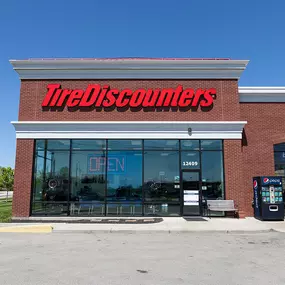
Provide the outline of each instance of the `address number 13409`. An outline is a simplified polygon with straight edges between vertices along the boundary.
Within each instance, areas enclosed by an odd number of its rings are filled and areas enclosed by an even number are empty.
[[[182,164],[184,166],[198,166],[198,162],[196,161],[183,161]]]

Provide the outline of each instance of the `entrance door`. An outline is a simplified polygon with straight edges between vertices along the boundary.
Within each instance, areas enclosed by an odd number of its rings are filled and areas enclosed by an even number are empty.
[[[197,215],[201,215],[201,211],[200,178],[200,173],[197,171],[182,171],[182,184],[183,206],[183,211],[182,211],[184,216]]]

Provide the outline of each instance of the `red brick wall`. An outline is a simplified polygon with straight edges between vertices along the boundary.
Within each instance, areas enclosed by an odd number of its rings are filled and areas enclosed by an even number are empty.
[[[12,211],[13,217],[28,217],[30,213],[30,203],[32,180],[33,157],[34,141],[32,140],[26,140],[22,139],[17,141],[16,146],[16,154],[15,173],[15,177],[13,199],[13,204]]]
[[[66,120],[71,121],[124,121],[128,120],[163,121],[223,121],[240,120],[240,109],[238,95],[238,84],[237,80],[61,80],[23,80],[21,83],[21,91],[19,113],[19,121],[62,121]],[[134,89],[141,88],[175,88],[179,85],[183,85],[183,88],[192,88],[196,89],[201,88],[216,88],[217,92],[217,97],[214,101],[214,105],[212,110],[208,112],[204,112],[199,109],[195,112],[188,111],[186,112],[143,112],[145,111],[134,112],[130,111],[122,112],[115,111],[111,112],[101,111],[82,112],[78,111],[74,112],[70,112],[65,109],[61,112],[42,111],[41,104],[46,92],[46,86],[51,83],[57,83],[61,84],[62,88],[77,89],[86,89],[88,84],[109,84],[111,88],[125,89],[126,88]],[[29,216],[32,172],[33,141],[29,140],[18,140],[17,151],[14,200],[13,205],[13,217]],[[242,210],[246,207],[241,193],[242,175],[242,157],[241,140],[234,140],[232,141],[225,141],[225,159],[226,197],[237,201],[238,206]]]
[[[224,168],[225,174],[225,191],[226,199],[234,200],[239,211],[239,215],[241,218],[249,215],[246,211],[245,202],[243,192],[243,172],[242,151],[242,147],[241,140],[224,140],[224,164],[225,170]]]
[[[274,175],[274,154],[273,147],[274,143],[278,143],[285,142],[285,103],[240,103],[241,113],[241,120],[245,120],[248,122],[245,128],[242,153],[243,161],[244,192],[245,202],[245,211],[248,216],[253,216],[253,211],[251,207],[251,201],[253,197],[252,182],[252,177],[266,175]]]

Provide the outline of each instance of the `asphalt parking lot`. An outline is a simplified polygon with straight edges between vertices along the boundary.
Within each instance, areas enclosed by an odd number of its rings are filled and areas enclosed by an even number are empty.
[[[72,284],[113,284],[204,284],[222,284],[226,285],[233,284],[285,284],[284,256],[285,248],[285,234],[274,232],[245,234],[209,233],[143,233],[138,234],[122,233],[62,233],[40,234],[22,234],[0,233],[0,285],[22,284],[36,285],[51,284],[55,285]]]

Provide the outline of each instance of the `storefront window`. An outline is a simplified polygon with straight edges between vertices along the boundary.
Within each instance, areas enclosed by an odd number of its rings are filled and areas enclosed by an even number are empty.
[[[69,150],[70,146],[70,140],[47,140],[47,149],[50,150]]]
[[[283,187],[283,193],[285,193],[285,143],[280,143],[282,144],[278,144],[274,145],[274,152],[275,170],[275,175],[280,176],[282,177]]]
[[[201,140],[201,150],[222,150],[222,141],[220,140]]]
[[[37,140],[35,145],[36,147],[35,146],[36,151],[38,151],[43,150],[44,152],[45,148],[45,145],[46,141],[44,140]]]
[[[102,150],[106,149],[106,141],[104,140],[72,140],[72,149],[75,150]]]
[[[221,151],[205,151],[201,153],[202,177],[202,199],[214,200],[219,199],[224,199],[224,192],[223,169],[223,155]]]
[[[71,195],[70,199],[71,205],[71,215],[103,215],[105,212],[105,207],[104,203],[105,199],[105,191],[106,179],[105,172],[106,166],[105,168],[106,155],[104,151],[73,151],[71,157]]]
[[[107,213],[110,215],[142,215],[142,151],[108,151],[107,178]]]
[[[181,140],[181,150],[199,150],[200,146],[199,148],[199,140]]]
[[[33,203],[32,212],[35,214],[40,214],[47,213],[51,215],[54,214],[58,215],[67,214],[68,208],[69,182],[69,151],[64,151],[56,150],[52,151],[48,150],[36,152],[36,170],[34,176],[34,180]]]
[[[32,199],[32,215],[39,215],[106,216],[130,216],[141,215],[176,216],[183,213],[183,205],[181,189],[181,171],[195,171],[201,173],[200,185],[202,184],[201,192],[204,199],[224,199],[223,162],[222,140],[140,140],[136,139],[106,140],[101,139],[91,140],[64,140],[36,140],[35,147],[34,177]],[[284,173],[283,149],[275,152],[276,170]]]
[[[180,194],[180,189],[174,187],[176,181],[179,176],[179,153],[175,151],[146,151],[144,157],[144,181],[145,201],[166,201],[179,202]]]
[[[181,154],[181,169],[200,169],[200,153],[197,151],[182,151]]]
[[[147,150],[178,150],[179,148],[179,141],[177,140],[145,140],[144,143],[144,149]]]
[[[35,156],[34,175],[34,182],[33,201],[36,202],[41,202],[43,197],[42,198],[43,192],[44,179],[45,175],[44,177],[45,152],[43,151],[36,151]]]
[[[142,148],[142,140],[109,140],[108,143],[108,150],[141,150]]]

